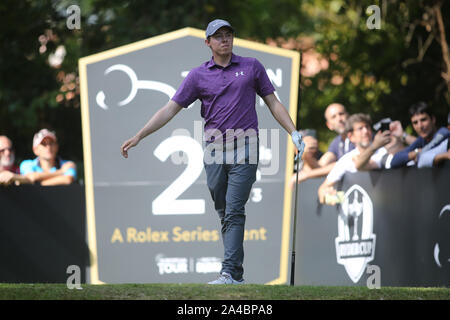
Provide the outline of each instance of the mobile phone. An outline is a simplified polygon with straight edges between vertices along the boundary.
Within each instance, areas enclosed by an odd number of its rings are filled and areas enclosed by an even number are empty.
[[[390,129],[390,122],[382,122],[381,124],[380,131],[384,132],[385,131],[389,131]]]

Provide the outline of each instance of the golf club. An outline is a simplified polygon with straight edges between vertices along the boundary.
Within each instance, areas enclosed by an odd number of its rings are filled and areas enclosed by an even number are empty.
[[[300,165],[301,159],[302,158],[298,158],[296,164],[296,181],[294,205],[294,213],[293,232],[292,245],[291,266],[291,272],[290,285],[292,286],[294,285],[295,273],[295,257],[296,251],[295,253],[296,236],[297,214],[297,209],[298,187],[298,174],[301,167]]]
[[[297,209],[298,187],[298,176],[300,168],[301,156],[298,150],[296,157],[296,173],[295,190],[294,211],[293,234],[292,243],[291,266],[291,272],[290,285],[293,286],[295,277],[295,250],[296,236],[297,214]],[[301,102],[301,74],[302,58],[302,54],[300,54],[300,66],[299,81],[300,85],[299,90],[299,106],[298,110],[300,110]]]

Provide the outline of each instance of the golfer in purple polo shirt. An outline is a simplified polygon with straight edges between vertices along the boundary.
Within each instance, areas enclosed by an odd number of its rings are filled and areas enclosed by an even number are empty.
[[[224,20],[218,19],[209,23],[206,30],[205,44],[211,49],[212,59],[191,70],[171,100],[155,114],[135,136],[124,142],[121,148],[122,155],[127,158],[129,149],[137,145],[142,139],[161,128],[179,112],[198,99],[201,101],[201,115],[205,121],[205,137],[206,143],[204,163],[208,187],[221,222],[221,230],[224,247],[224,258],[219,278],[208,284],[243,284],[243,266],[244,252],[243,247],[245,219],[245,205],[248,200],[252,186],[255,181],[258,162],[258,121],[255,106],[256,93],[263,98],[273,116],[292,137],[300,158],[304,148],[304,143],[286,109],[276,97],[274,93],[275,89],[271,83],[262,64],[254,58],[242,57],[232,54],[234,30],[230,23]],[[237,150],[243,146],[244,153]],[[256,161],[251,161],[256,152]],[[214,148],[209,148],[214,141]]]

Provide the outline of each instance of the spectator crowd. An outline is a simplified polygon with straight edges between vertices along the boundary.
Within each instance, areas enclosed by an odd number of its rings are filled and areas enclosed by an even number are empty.
[[[369,115],[360,113],[349,115],[343,105],[338,103],[332,103],[326,109],[324,114],[326,127],[336,133],[336,137],[332,140],[327,151],[323,154],[319,151],[316,131],[312,129],[300,130],[305,144],[305,149],[301,159],[302,165],[298,175],[294,173],[290,181],[291,187],[308,179],[320,177],[326,178],[318,190],[318,198],[321,203],[336,204],[325,200],[337,194],[335,186],[341,180],[345,173],[378,169],[389,169],[414,166],[420,168],[440,166],[444,162],[450,160],[450,113],[448,114],[447,127],[436,127],[436,118],[431,109],[425,102],[419,102],[409,107],[409,113],[411,124],[417,136],[411,135],[405,132],[399,120],[393,121],[389,118],[383,119],[373,125]],[[64,160],[58,155],[59,148],[58,141],[55,133],[47,129],[42,129],[33,136],[32,147],[35,158],[22,161],[19,166],[15,162],[15,152],[13,144],[10,138],[4,135],[0,135],[0,185],[38,184],[43,186],[66,185],[73,183],[77,177],[76,164],[72,161]]]
[[[0,185],[5,185],[38,184],[44,186],[67,185],[73,183],[76,179],[77,174],[75,162],[64,160],[58,155],[59,147],[56,134],[48,129],[42,129],[34,135],[32,145],[32,150],[36,158],[22,161],[18,167],[15,163],[15,153],[13,143],[10,138],[4,135],[0,135]]]
[[[427,168],[440,166],[444,162],[450,160],[450,113],[448,114],[447,127],[436,127],[436,118],[431,109],[425,102],[419,102],[409,107],[409,115],[412,126],[417,136],[409,135],[404,131],[400,121],[393,121],[389,118],[383,119],[373,125],[369,115],[361,113],[349,115],[342,104],[334,103],[327,107],[324,114],[326,126],[337,134],[326,152],[322,156],[318,150],[318,140],[313,129],[299,130],[304,138],[305,150],[301,160],[303,164],[298,174],[294,173],[290,182],[291,187],[308,179],[318,177],[326,177],[318,190],[318,202],[333,205],[339,201],[336,185],[346,173],[379,169],[389,169],[405,167]]]

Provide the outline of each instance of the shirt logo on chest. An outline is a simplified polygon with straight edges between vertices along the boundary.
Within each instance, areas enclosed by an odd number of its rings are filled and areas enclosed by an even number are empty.
[[[244,71],[239,71],[241,72],[236,72],[235,75],[236,77],[240,76],[244,76]]]

